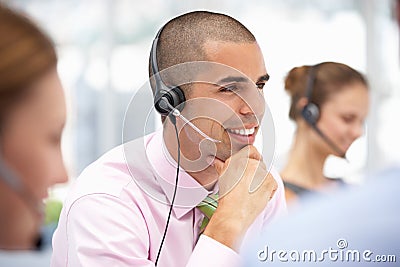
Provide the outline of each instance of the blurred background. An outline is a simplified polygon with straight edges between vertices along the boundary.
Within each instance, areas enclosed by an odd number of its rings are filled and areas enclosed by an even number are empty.
[[[283,87],[284,76],[294,66],[318,63],[322,61],[335,61],[345,63],[367,75],[371,88],[372,102],[364,136],[354,143],[348,153],[349,162],[333,157],[329,159],[325,171],[327,176],[342,177],[350,183],[363,183],[364,175],[400,162],[400,129],[396,117],[400,115],[399,34],[396,21],[395,0],[221,0],[217,1],[179,0],[13,0],[0,0],[25,12],[44,28],[55,41],[59,55],[59,71],[65,88],[68,104],[68,120],[63,139],[63,150],[72,182],[85,167],[111,148],[122,143],[122,135],[124,114],[131,98],[147,80],[148,58],[152,41],[159,28],[171,18],[188,11],[199,9],[226,13],[238,19],[254,33],[263,51],[267,69],[271,78],[265,89],[265,96],[275,122],[276,140],[275,163],[278,169],[282,166],[291,144],[295,126],[288,118],[289,98]],[[63,200],[68,185],[55,188],[52,195]],[[151,92],[140,95],[144,109],[152,104]],[[144,132],[140,127],[135,128],[136,121],[127,124],[138,136]],[[150,128],[156,129],[158,118],[152,118]],[[143,114],[138,114],[137,121],[143,120]]]

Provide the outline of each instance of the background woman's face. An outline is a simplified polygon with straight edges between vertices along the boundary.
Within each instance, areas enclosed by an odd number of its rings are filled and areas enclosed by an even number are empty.
[[[321,109],[321,116],[317,124],[318,127],[343,151],[347,151],[351,144],[359,137],[363,134],[365,119],[368,113],[369,103],[369,97],[367,88],[362,83],[354,83],[344,86],[338,93],[331,95],[329,99],[324,103]],[[330,154],[337,154],[330,147]]]
[[[32,202],[32,205],[41,203],[43,199],[47,197],[47,192],[49,187],[57,183],[67,182],[67,174],[63,161],[61,151],[61,137],[65,122],[66,110],[63,89],[55,68],[46,74],[33,85],[28,96],[20,101],[7,115],[7,120],[3,126],[3,130],[1,139],[2,145],[2,155],[5,162],[16,174]],[[41,220],[40,216],[34,216],[36,226],[40,225]],[[16,207],[18,200],[9,205]],[[25,205],[25,209],[30,208],[29,205]],[[33,232],[38,229],[32,229]]]

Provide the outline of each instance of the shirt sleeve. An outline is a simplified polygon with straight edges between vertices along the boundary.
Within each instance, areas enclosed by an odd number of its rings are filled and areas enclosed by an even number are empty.
[[[68,239],[67,246],[68,253],[66,266],[86,266],[90,267],[95,266],[155,266],[149,259],[148,261],[149,238],[147,227],[139,209],[133,205],[129,205],[117,197],[105,194],[91,194],[80,198],[73,203],[68,211],[67,218],[66,235]]]
[[[241,259],[239,255],[235,251],[230,248],[211,238],[205,235],[201,235],[197,243],[186,267],[197,267],[212,266],[231,266],[229,267],[241,266]]]

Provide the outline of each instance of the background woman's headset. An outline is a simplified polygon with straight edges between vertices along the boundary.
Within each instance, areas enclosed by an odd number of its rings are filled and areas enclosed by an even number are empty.
[[[307,103],[301,111],[301,115],[303,118],[316,132],[331,148],[337,152],[340,157],[346,159],[346,153],[339,148],[334,142],[317,127],[317,123],[320,117],[320,109],[318,105],[312,102],[312,95],[315,85],[318,70],[321,64],[317,64],[310,67],[307,83],[306,93],[305,95],[307,99]]]
[[[320,111],[318,106],[314,103],[311,101],[314,85],[315,87],[315,78],[317,70],[319,65],[314,65],[309,68],[311,69],[310,70],[308,76],[306,91],[307,104],[302,108],[301,114],[304,119],[308,124],[312,126],[316,126],[316,124],[320,116]]]

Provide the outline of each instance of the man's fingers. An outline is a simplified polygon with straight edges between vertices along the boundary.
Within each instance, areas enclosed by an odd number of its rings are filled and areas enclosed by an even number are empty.
[[[264,193],[270,195],[271,199],[273,195],[277,189],[277,184],[275,180],[272,175],[268,172],[269,173],[265,173],[265,175],[255,175],[251,182],[249,186],[249,192],[252,193],[259,190],[264,194]]]
[[[262,160],[262,156],[261,155],[255,147],[256,146],[250,145],[248,145],[241,149],[238,153],[233,156],[236,157],[243,157],[253,159],[260,161]]]
[[[268,200],[272,199],[274,195],[278,188],[278,184],[271,174],[269,173],[267,177],[265,182],[266,182],[265,186],[266,190],[266,195],[268,198]]]
[[[225,162],[215,157],[213,161],[213,164],[219,176],[221,176],[225,170],[229,165],[230,161],[233,160],[236,162],[235,160],[242,158],[248,159],[246,160],[253,159],[259,161],[260,167],[261,167],[265,169],[265,165],[262,161],[262,157],[261,155],[254,146],[250,145],[249,145],[243,148],[242,148],[242,149],[234,155],[226,160]],[[244,171],[247,165],[248,164],[244,164],[243,167],[243,171]]]
[[[276,182],[275,185],[272,189],[272,191],[270,195],[270,198],[268,199],[272,199],[275,194],[275,192],[276,192],[278,188],[278,184]]]

